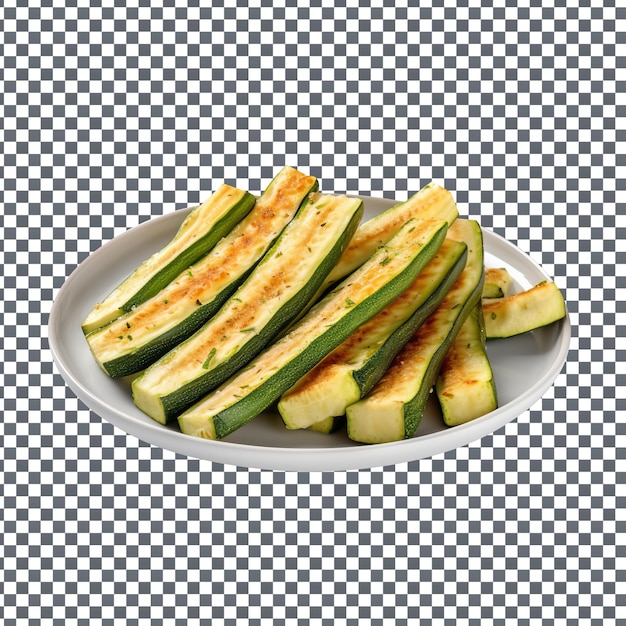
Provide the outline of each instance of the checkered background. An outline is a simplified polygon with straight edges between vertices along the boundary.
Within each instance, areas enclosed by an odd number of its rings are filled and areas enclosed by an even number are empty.
[[[617,3],[532,3],[498,2],[421,3],[420,8],[382,8],[382,3],[313,2],[311,8],[262,1],[262,8],[242,8],[221,0],[206,5],[124,7],[124,2],[46,2],[37,8],[24,1],[4,4],[0,46],[2,282],[2,451],[0,463],[0,618],[4,624],[184,623],[379,624],[536,623],[624,623],[626,571],[624,350],[615,345],[625,334],[624,228],[615,224],[626,189],[626,10]],[[74,397],[52,364],[45,331],[52,302],[68,274],[103,242],[152,217],[201,201],[223,180],[258,193],[286,162],[318,176],[324,190],[404,198],[432,179],[452,190],[461,209],[527,251],[564,290],[574,328],[569,359],[551,390],[513,423],[466,447],[423,461],[353,472],[270,472],[195,460],[149,446],[109,425]]]

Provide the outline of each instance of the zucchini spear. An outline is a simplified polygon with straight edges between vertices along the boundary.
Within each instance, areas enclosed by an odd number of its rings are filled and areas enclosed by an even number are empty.
[[[190,265],[197,261],[215,246],[220,239],[229,233],[232,229],[253,207],[255,200],[254,196],[245,191],[223,184],[201,205],[192,210],[180,227],[172,241],[145,261],[127,278],[121,283],[101,302],[96,305],[82,323],[82,329],[85,334],[101,327],[155,295]]]
[[[485,278],[482,297],[485,298],[501,298],[509,295],[513,285],[513,278],[506,268],[485,268]]]
[[[501,299],[483,300],[483,311],[485,322],[486,338],[490,339],[510,337],[542,327],[564,318],[567,314],[565,302],[562,293],[553,281],[544,281],[529,289]]]
[[[459,425],[484,415],[496,409],[498,405],[495,382],[489,359],[485,349],[486,341],[482,306],[480,302],[474,308],[465,321],[444,359],[435,385],[435,389],[445,423],[449,426]]]

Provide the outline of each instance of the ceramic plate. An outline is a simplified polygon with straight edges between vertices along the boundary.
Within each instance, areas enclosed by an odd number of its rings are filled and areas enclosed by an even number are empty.
[[[488,351],[496,381],[500,405],[497,410],[466,424],[450,428],[445,426],[435,399],[431,397],[415,437],[404,441],[373,445],[363,445],[353,442],[342,432],[326,435],[306,430],[292,431],[286,429],[277,413],[265,412],[223,441],[209,441],[180,433],[176,425],[162,426],[141,412],[133,403],[128,380],[112,380],[100,369],[91,355],[80,325],[95,303],[101,300],[139,264],[171,239],[190,209],[184,209],[150,220],[124,233],[97,250],[75,269],[58,292],[52,307],[49,324],[49,340],[54,360],[66,383],[91,410],[129,434],[149,443],[184,455],[237,466],[279,470],[316,471],[356,469],[390,465],[431,456],[465,445],[495,431],[531,407],[553,383],[567,358],[571,330],[569,318],[520,336],[488,342]],[[532,259],[515,246],[487,229],[483,229],[486,266],[506,267],[513,276],[518,290],[526,289],[548,277]],[[392,206],[395,201],[364,197],[366,219]]]

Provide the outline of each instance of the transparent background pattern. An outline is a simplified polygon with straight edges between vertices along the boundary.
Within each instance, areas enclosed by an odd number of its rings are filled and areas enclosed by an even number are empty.
[[[1,9],[0,136],[2,283],[2,405],[0,477],[0,618],[4,624],[201,624],[364,624],[483,624],[622,623],[626,594],[625,438],[624,351],[625,274],[624,227],[616,223],[626,189],[626,9],[613,2],[595,3],[435,2],[383,7],[381,2],[261,3],[259,8],[225,2],[127,6],[120,2],[5,3]],[[223,180],[258,193],[284,163],[318,175],[324,190],[403,198],[433,179],[453,191],[461,212],[512,241],[538,261],[564,291],[574,328],[569,358],[553,388],[513,423],[471,445],[425,460],[353,472],[271,472],[199,461],[151,447],[106,423],[75,398],[53,366],[47,340],[47,322],[54,296],[72,270],[103,243],[149,218],[200,202]]]

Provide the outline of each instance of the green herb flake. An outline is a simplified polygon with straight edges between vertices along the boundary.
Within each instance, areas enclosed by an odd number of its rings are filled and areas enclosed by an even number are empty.
[[[169,302],[169,300],[168,299],[164,299],[163,302],[164,304],[168,304]]]
[[[214,346],[210,352],[206,359],[202,365],[203,370],[204,369],[208,369],[211,362],[216,353],[216,349]]]
[[[193,277],[193,274],[191,270],[188,270],[187,272],[187,276],[192,277]]]
[[[355,302],[349,298],[348,297],[345,301],[345,307],[348,308],[349,308],[355,305]]]
[[[388,256],[384,258],[380,263],[381,266],[385,266],[386,265],[390,262],[391,258]]]
[[[241,329],[240,332],[245,333],[253,332],[255,331],[255,327],[247,327],[249,328]]]
[[[126,322],[126,326],[129,330],[131,327],[130,323]]]
[[[491,315],[491,319],[494,320],[496,319],[497,315],[495,312],[492,312]]]
[[[127,335],[127,337],[129,341],[132,340],[132,335]]]
[[[242,301],[241,299],[237,297],[233,297],[232,299],[237,302],[241,303]]]

